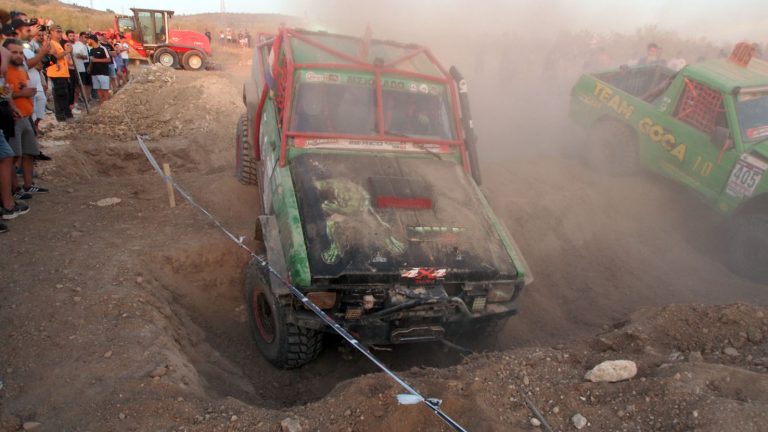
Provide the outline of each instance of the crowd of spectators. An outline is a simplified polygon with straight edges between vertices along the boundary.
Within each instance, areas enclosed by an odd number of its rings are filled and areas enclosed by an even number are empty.
[[[219,30],[219,44],[222,46],[231,46],[243,48],[252,48],[252,37],[248,30],[243,30],[236,33],[229,27],[224,30]],[[206,35],[208,36],[210,42],[210,33],[206,30]]]
[[[36,195],[48,193],[48,189],[33,182],[35,162],[51,160],[39,150],[38,137],[43,135],[41,123],[47,115],[53,114],[57,123],[72,122],[81,109],[108,100],[113,93],[128,82],[128,43],[113,35],[66,30],[51,20],[31,18],[22,12],[0,10],[0,129],[0,233],[9,231],[3,221],[14,219],[30,211],[28,201]],[[53,103],[50,110],[48,102],[51,98]]]

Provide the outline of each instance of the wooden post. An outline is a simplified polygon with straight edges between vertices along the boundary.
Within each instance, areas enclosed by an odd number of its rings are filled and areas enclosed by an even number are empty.
[[[175,193],[174,188],[170,180],[166,180],[166,184],[169,197],[169,203],[171,208],[175,208],[176,205],[175,200]],[[163,171],[166,177],[171,177],[171,172],[170,165],[167,163],[163,163]]]

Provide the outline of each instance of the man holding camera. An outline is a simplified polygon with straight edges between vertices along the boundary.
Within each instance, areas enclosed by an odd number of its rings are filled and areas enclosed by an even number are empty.
[[[67,58],[71,55],[72,45],[68,44],[66,49],[62,46],[63,42],[63,31],[60,25],[55,25],[51,27],[50,54],[55,57],[56,63],[50,66],[46,70],[47,74],[53,85],[53,92],[56,121],[64,122],[68,119],[73,118],[69,103],[70,99],[70,76]]]

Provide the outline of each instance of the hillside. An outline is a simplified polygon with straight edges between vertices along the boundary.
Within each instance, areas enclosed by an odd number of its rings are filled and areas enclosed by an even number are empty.
[[[49,18],[52,19],[66,29],[85,30],[96,30],[109,28],[112,24],[114,14],[110,12],[106,12],[70,4],[64,3],[54,0],[28,0],[24,1],[0,1],[0,8],[8,10],[20,10],[25,12],[31,17]]]

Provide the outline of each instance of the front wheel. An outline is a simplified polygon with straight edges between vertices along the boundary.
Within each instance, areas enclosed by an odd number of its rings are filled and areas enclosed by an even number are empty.
[[[768,214],[756,213],[738,214],[730,220],[730,239],[728,259],[729,266],[733,272],[754,281],[759,283],[768,284]]]
[[[178,67],[179,63],[179,59],[178,54],[174,51],[168,48],[159,48],[154,54],[153,59],[154,63],[159,63],[164,66],[174,68]]]
[[[258,184],[258,175],[257,162],[253,154],[253,147],[250,138],[247,114],[243,114],[238,120],[236,131],[236,153],[235,174],[239,182],[246,185],[254,185]]]
[[[276,298],[269,289],[260,265],[254,260],[249,264],[246,275],[246,299],[251,331],[256,344],[262,354],[270,363],[279,368],[289,369],[301,367],[315,359],[319,354],[322,348],[322,332],[297,326],[286,321],[286,312],[285,307],[279,305]]]

